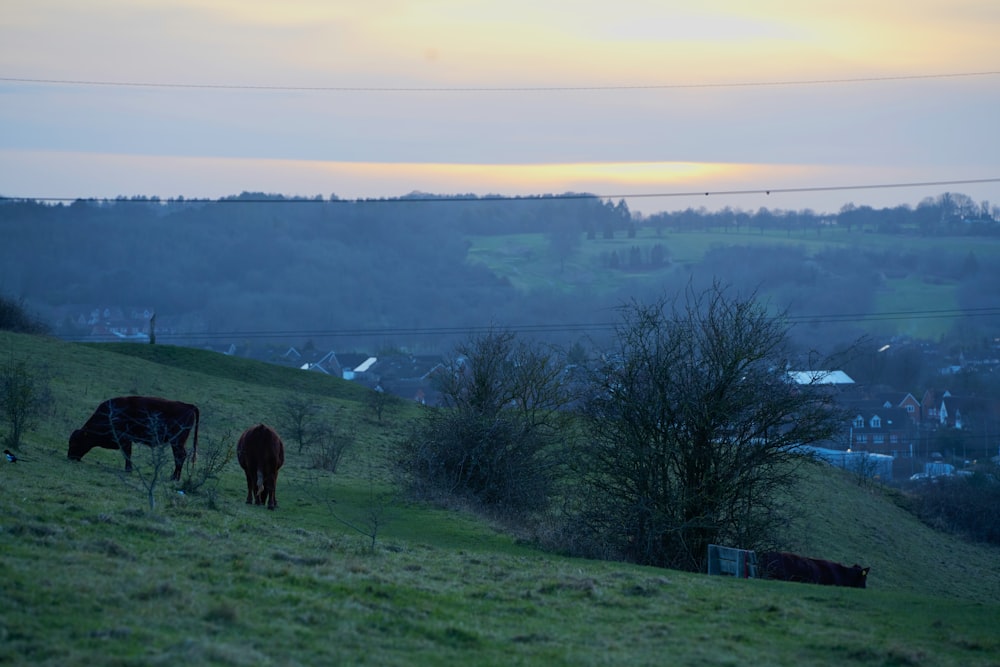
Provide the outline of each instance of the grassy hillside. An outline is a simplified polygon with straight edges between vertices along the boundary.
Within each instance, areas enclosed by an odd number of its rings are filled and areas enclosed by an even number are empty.
[[[756,229],[724,233],[719,231],[658,233],[651,227],[640,227],[634,239],[621,234],[613,239],[584,240],[570,256],[558,259],[550,250],[550,238],[543,233],[482,236],[470,237],[469,261],[482,264],[524,292],[553,289],[565,294],[599,295],[612,293],[627,286],[657,286],[680,266],[686,271],[696,269],[711,249],[723,246],[801,248],[808,257],[827,249],[860,248],[870,252],[925,252],[931,249],[961,257],[973,252],[982,263],[1000,263],[1000,239],[977,237],[928,237],[876,234],[828,228],[820,234],[808,230],[760,232]],[[931,284],[912,274],[904,278],[886,278],[875,294],[875,310],[887,312],[955,309],[960,306],[956,298],[958,285],[951,282]],[[658,244],[669,250],[671,265],[658,270],[621,271],[608,268],[601,257],[614,250],[626,257],[631,247],[638,247],[646,251]],[[953,323],[949,318],[932,319],[924,318],[911,321],[874,321],[866,325],[870,333],[882,335],[904,334],[933,340],[947,332]]]
[[[50,373],[55,408],[27,438],[21,464],[0,463],[0,554],[0,664],[65,665],[519,664],[528,665],[758,664],[765,665],[988,665],[1000,662],[1000,643],[995,626],[1000,610],[999,550],[969,545],[930,530],[902,511],[891,495],[824,467],[811,467],[793,504],[807,511],[789,530],[790,545],[805,554],[872,565],[868,591],[751,580],[747,581],[569,558],[539,552],[462,513],[424,507],[395,497],[386,458],[418,408],[397,403],[377,423],[364,407],[362,389],[339,380],[198,351],[159,346],[92,346],[0,333],[0,347],[7,359],[24,359]],[[217,445],[258,420],[273,421],[276,408],[290,394],[309,394],[354,442],[337,474],[320,473],[293,446],[279,477],[277,511],[245,505],[243,472],[231,461],[214,493],[180,495],[165,485],[155,512],[122,468],[118,452],[94,450],[78,464],[66,460],[66,439],[104,397],[128,393],[154,394],[198,403],[202,408],[201,447]],[[136,451],[138,467],[150,459],[148,448]]]
[[[708,251],[718,246],[777,247],[802,248],[808,256],[827,249],[849,248],[854,249],[862,248],[868,251],[921,252],[931,249],[960,256],[973,252],[983,263],[1000,259],[1000,239],[989,237],[928,237],[901,235],[869,234],[841,229],[828,229],[819,234],[806,230],[797,230],[789,234],[783,231],[770,231],[762,233],[755,229],[738,232],[657,232],[651,227],[640,227],[634,239],[620,234],[614,239],[599,238],[582,241],[563,271],[559,260],[549,252],[550,238],[544,233],[471,236],[470,260],[482,262],[499,274],[509,278],[519,287],[530,290],[538,286],[530,280],[536,272],[553,278],[562,274],[564,280],[571,281],[575,275],[570,269],[574,267],[602,273],[598,261],[602,253],[613,249],[621,251],[636,246],[646,250],[659,243],[669,249],[671,262],[689,266],[701,262]],[[614,277],[601,275],[595,278],[600,285],[612,286]]]

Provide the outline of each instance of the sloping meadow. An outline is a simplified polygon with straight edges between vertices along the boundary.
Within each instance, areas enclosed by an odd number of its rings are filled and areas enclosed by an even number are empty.
[[[198,351],[155,347],[132,351],[0,333],[2,350],[49,378],[52,405],[21,447],[22,462],[0,465],[0,664],[69,665],[140,665],[443,664],[510,665],[729,664],[988,665],[1000,660],[997,550],[968,545],[928,530],[882,492],[818,467],[805,477],[799,502],[809,511],[790,529],[793,545],[804,553],[873,566],[867,591],[708,576],[563,557],[537,550],[464,513],[411,503],[397,494],[391,464],[393,444],[406,433],[419,408],[395,402],[378,421],[366,407],[364,390],[342,381]],[[103,399],[132,392],[194,402],[202,407],[198,466],[213,448],[234,445],[240,431],[258,421],[274,422],[277,408],[289,395],[310,396],[325,419],[353,439],[336,474],[314,467],[311,452],[292,446],[278,480],[278,510],[245,505],[244,477],[234,458],[198,490],[180,495],[176,484],[162,483],[153,509],[116,451],[94,450],[77,464],[66,460],[66,439]],[[149,448],[136,447],[136,466],[149,465]]]

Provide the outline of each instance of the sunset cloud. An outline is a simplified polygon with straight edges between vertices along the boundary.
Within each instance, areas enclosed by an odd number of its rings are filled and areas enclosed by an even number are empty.
[[[406,2],[252,1],[11,0],[0,19],[0,82],[0,185],[3,194],[220,196],[245,189],[368,196],[398,196],[412,190],[492,192],[711,190],[866,182],[928,181],[994,177],[997,163],[989,142],[995,134],[995,109],[1000,107],[1000,59],[996,46],[1000,5],[986,0],[804,3],[787,0],[689,2],[629,0],[611,6],[604,2]],[[795,200],[818,208],[838,205],[816,193]],[[984,185],[971,196],[999,200],[998,188]],[[910,192],[917,200],[935,192]]]

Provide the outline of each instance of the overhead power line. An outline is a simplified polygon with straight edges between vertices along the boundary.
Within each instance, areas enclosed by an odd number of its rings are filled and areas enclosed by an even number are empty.
[[[383,87],[373,86],[305,86],[237,84],[207,84],[176,82],[127,81],[14,77],[0,77],[0,82],[42,85],[66,85],[100,87],[150,88],[209,90],[247,90],[251,91],[385,93],[447,93],[572,92],[646,90],[721,89],[742,88],[811,86],[820,85],[854,84],[980,77],[1000,75],[1000,70],[929,74],[831,78],[705,83],[675,83],[622,85],[566,86],[522,86],[416,87],[394,86]]]
[[[493,325],[485,326],[464,326],[414,327],[402,328],[356,328],[309,330],[264,330],[176,333],[157,333],[157,340],[219,340],[275,338],[280,339],[311,339],[365,337],[474,335],[487,333],[495,329]],[[899,320],[920,320],[965,317],[1000,316],[1000,307],[904,311],[891,311],[867,313],[812,314],[789,316],[785,318],[789,324],[817,324],[854,322],[858,323]],[[586,333],[615,330],[620,324],[612,321],[585,323],[517,324],[505,328],[524,334],[557,333]],[[106,340],[107,336],[83,336],[71,338],[80,342],[97,339]]]
[[[391,198],[325,199],[300,197],[290,198],[261,198],[231,197],[216,199],[185,198],[176,202],[194,203],[244,204],[248,203],[271,204],[317,204],[390,203],[473,202],[567,200],[592,199],[657,198],[778,194],[927,187],[947,187],[961,185],[1000,183],[1000,177],[972,179],[837,185],[824,185],[782,188],[764,188],[750,189],[603,194],[587,193],[576,193],[532,195],[407,196]],[[82,201],[108,203],[125,203],[150,204],[150,199],[69,197],[63,196],[0,196],[0,201],[68,202]]]

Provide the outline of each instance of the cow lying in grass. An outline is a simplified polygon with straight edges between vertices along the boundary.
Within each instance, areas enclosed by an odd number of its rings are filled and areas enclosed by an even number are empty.
[[[865,588],[869,567],[862,567],[856,564],[850,567],[832,561],[805,557],[785,552],[765,552],[758,557],[758,568],[762,573],[763,578],[813,584]]]

